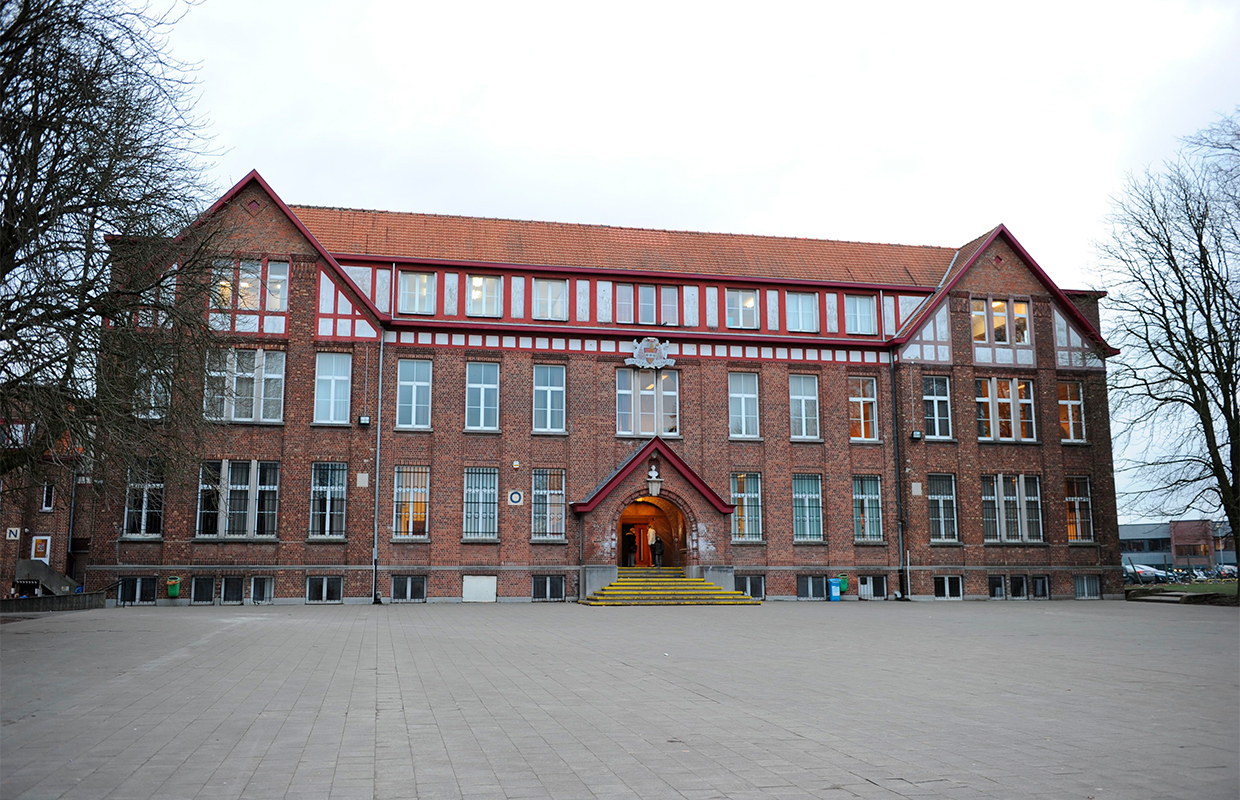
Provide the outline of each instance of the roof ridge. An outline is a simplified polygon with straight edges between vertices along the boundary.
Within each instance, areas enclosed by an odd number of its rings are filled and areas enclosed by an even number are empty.
[[[368,209],[302,204],[288,204],[295,211],[301,209],[321,211],[334,211],[373,215],[391,215],[411,217],[421,217],[450,220],[475,220],[483,222],[503,222],[523,224],[579,228],[702,236],[804,242],[822,242],[880,247],[890,247],[942,251],[955,251],[958,247],[925,244],[909,244],[838,239],[710,231],[613,225],[598,223],[583,223],[468,215],[444,214],[421,212]]]

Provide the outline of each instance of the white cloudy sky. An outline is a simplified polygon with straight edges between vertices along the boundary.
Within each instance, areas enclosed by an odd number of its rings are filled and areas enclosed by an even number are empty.
[[[1086,285],[1111,198],[1129,172],[1174,156],[1178,137],[1193,132],[1240,104],[1240,4],[1234,1],[1005,3],[447,2],[204,0],[173,31],[173,54],[200,63],[201,113],[210,118],[220,155],[213,174],[222,190],[256,167],[287,202],[601,224],[956,246],[1003,221],[1062,286]]]

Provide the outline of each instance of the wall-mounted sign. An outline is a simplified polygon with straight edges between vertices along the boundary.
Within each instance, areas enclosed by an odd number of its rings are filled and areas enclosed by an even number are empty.
[[[7,527],[6,530],[6,540],[20,540],[20,527]]]
[[[649,337],[634,342],[634,356],[625,360],[626,364],[645,369],[657,369],[667,366],[673,366],[676,361],[667,357],[669,342],[660,343],[657,338]]]
[[[508,494],[508,505],[513,506],[521,506],[524,502],[524,495],[522,490],[511,490]]]

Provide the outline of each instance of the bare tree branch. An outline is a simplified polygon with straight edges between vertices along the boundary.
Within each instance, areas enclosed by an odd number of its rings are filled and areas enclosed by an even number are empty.
[[[1179,161],[1132,178],[1112,209],[1112,240],[1100,245],[1108,291],[1107,311],[1121,356],[1108,362],[1119,450],[1128,454],[1116,471],[1135,475],[1141,485],[1135,504],[1141,509],[1176,515],[1191,509],[1209,513],[1223,512],[1234,531],[1240,528],[1240,496],[1235,480],[1240,463],[1240,110],[1187,139]]]

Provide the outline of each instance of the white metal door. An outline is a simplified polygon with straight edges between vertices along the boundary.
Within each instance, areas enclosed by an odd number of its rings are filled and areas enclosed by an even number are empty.
[[[870,576],[858,576],[858,593],[859,599],[868,600],[873,599],[873,588],[871,582]]]
[[[497,598],[497,576],[467,575],[463,577],[463,602],[482,602],[495,603]]]

